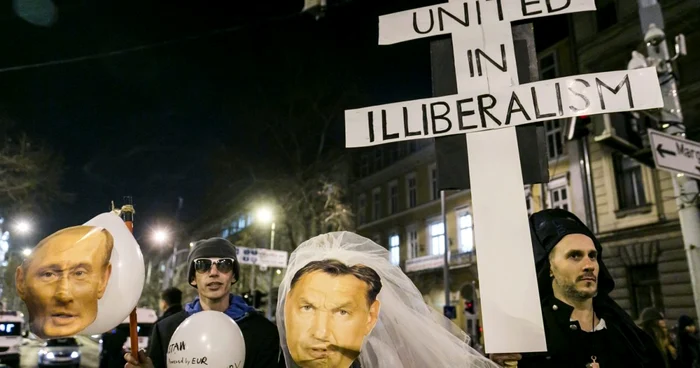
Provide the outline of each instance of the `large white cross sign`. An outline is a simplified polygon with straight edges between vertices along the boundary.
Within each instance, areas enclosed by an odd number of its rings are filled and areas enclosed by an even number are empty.
[[[586,115],[658,108],[664,106],[655,68],[649,68],[574,76],[519,85],[510,22],[542,16],[595,10],[595,0],[456,0],[446,3],[379,17],[379,44],[390,44],[431,36],[452,34],[458,94],[345,111],[346,147],[363,147],[398,141],[428,138],[453,134],[466,134],[471,186],[485,344],[487,353],[536,352],[547,350],[535,268],[515,126],[541,121]]]

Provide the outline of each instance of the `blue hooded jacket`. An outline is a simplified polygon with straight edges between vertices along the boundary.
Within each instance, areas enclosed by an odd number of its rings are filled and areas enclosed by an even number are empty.
[[[231,294],[229,294],[229,301],[230,305],[224,313],[237,322],[241,320],[246,317],[250,313],[256,311],[255,309],[247,304],[242,297]],[[185,310],[188,316],[190,316],[195,313],[201,312],[203,310],[200,302],[200,298],[196,297],[193,302],[189,303],[185,305]]]

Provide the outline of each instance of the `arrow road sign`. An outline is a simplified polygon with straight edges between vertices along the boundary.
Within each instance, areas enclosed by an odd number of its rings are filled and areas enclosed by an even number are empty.
[[[666,134],[650,129],[649,130],[649,136],[653,150],[654,158],[657,168],[672,172],[679,172],[700,180],[700,143],[688,140],[681,137]]]

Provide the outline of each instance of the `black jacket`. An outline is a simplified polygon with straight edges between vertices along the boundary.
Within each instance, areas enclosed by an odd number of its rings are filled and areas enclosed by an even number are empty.
[[[281,356],[279,333],[276,326],[260,314],[254,312],[237,322],[242,332],[246,347],[246,356],[244,368],[285,368],[284,360]],[[161,320],[155,325],[149,342],[148,355],[153,362],[155,368],[167,368],[167,349],[169,341],[177,328],[188,316],[184,310]],[[220,349],[227,349],[224,345]]]
[[[183,309],[181,305],[175,305],[170,307],[163,312],[162,316],[159,317],[156,322],[157,323],[166,318],[170,316],[178,313],[182,311],[183,311]]]
[[[617,313],[608,309],[605,302],[597,302],[594,298],[594,308],[598,317],[605,320],[606,328],[600,331],[588,332],[582,331],[578,322],[569,320],[574,308],[552,297],[548,297],[542,304],[547,347],[548,351],[544,353],[526,353],[518,364],[518,368],[584,368],[588,363],[592,363],[594,356],[601,367],[630,368],[660,368],[664,366],[663,358],[654,343],[653,339],[629,321],[621,320]]]

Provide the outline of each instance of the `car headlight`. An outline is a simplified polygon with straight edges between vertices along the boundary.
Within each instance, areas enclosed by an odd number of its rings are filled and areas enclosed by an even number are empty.
[[[71,358],[75,358],[74,359],[79,357],[80,355],[80,353],[76,351],[73,351],[71,354]]]
[[[54,353],[53,352],[50,352],[46,353],[46,358],[50,359],[54,359],[55,357]]]

